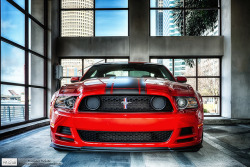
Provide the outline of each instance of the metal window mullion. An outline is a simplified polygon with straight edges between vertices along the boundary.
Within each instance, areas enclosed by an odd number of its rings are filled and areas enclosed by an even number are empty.
[[[28,121],[29,119],[29,87],[28,89],[29,81],[29,53],[26,49],[25,52],[25,121]],[[29,46],[29,22],[28,18],[29,19],[27,15],[25,13],[25,48],[28,48]],[[25,11],[27,12],[28,10],[29,4],[28,0],[25,0]]]
[[[186,6],[186,0],[184,0],[184,4],[183,5],[184,9],[182,9],[183,11],[183,36],[186,36],[186,8],[185,10]]]
[[[95,2],[96,4],[95,0],[92,2],[94,3],[93,6],[93,36],[95,37],[96,36],[95,31],[95,19],[96,21],[95,17],[96,13],[95,15],[96,10],[95,7]]]
[[[220,98],[219,96],[220,100],[220,107],[219,105],[220,110],[220,114],[219,114],[221,117],[222,113],[221,115],[222,111],[222,103],[221,105],[222,99],[222,83],[221,79],[222,73],[222,58],[223,57],[219,58],[219,62],[220,68],[219,66],[220,70],[220,84],[219,82],[220,86],[219,88],[220,90]]]
[[[196,58],[196,89],[198,92],[198,58]]]
[[[82,77],[84,74],[84,59],[82,57],[81,61],[82,59]]]
[[[62,23],[61,19],[62,15],[61,17],[62,13],[62,4],[61,0],[58,0],[59,10],[59,35],[61,38],[62,34],[62,28],[61,27]]]
[[[2,95],[1,90],[1,84],[2,86],[1,79],[1,62],[0,65],[0,130],[2,126],[1,125],[1,111],[2,113],[1,108],[1,93]],[[1,42],[0,44],[0,61],[1,59]],[[1,6],[0,8],[0,19],[1,17]],[[0,35],[2,35],[1,32],[1,27],[0,30]],[[1,26],[1,20],[0,22],[0,28]],[[1,41],[2,43],[2,39],[1,37]],[[0,1],[0,3],[1,3],[1,2]]]
[[[47,117],[47,97],[48,99],[47,94],[48,96],[47,91],[47,75],[48,77],[47,70],[47,65],[48,49],[47,51],[48,45],[48,28],[47,30],[48,24],[48,1],[46,0],[44,0],[44,24],[46,28],[44,30],[44,57],[47,59],[44,59],[44,88],[45,86],[44,93],[44,117]]]
[[[174,61],[175,59],[173,57],[172,62],[173,75],[175,78],[174,69]]]

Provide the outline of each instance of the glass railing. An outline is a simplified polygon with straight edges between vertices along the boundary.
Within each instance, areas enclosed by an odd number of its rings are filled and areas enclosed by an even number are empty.
[[[6,125],[20,122],[25,121],[25,104],[13,104],[9,103],[7,104],[1,104],[1,124],[2,126]],[[30,113],[30,110],[29,111]]]

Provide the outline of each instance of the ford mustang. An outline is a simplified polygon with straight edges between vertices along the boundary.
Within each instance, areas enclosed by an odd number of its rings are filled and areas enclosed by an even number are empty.
[[[94,65],[81,77],[75,77],[71,78],[71,84],[63,85],[52,97],[50,109],[51,147],[57,150],[118,151],[164,151],[168,150],[187,151],[197,151],[202,147],[203,131],[203,104],[201,95],[188,84],[184,83],[188,80],[184,77],[174,77],[165,66],[157,64],[145,63],[106,63]]]

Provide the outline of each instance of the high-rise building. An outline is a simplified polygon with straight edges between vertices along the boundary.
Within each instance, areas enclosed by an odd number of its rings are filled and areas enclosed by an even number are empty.
[[[80,37],[85,36],[83,37],[94,36],[93,32],[94,32],[93,28],[94,22],[93,24],[94,19],[94,15],[92,10],[86,10],[84,11],[62,11],[61,14],[61,36],[66,37],[68,36],[73,37]],[[80,8],[93,8],[94,3],[93,0],[62,0],[62,8],[67,8],[71,9]]]
[[[180,17],[182,17],[181,13],[177,11],[173,10],[157,10],[156,13],[156,36],[181,36],[181,30],[180,26],[178,22],[180,21]],[[156,7],[160,8],[163,7],[176,7],[180,5],[180,0],[156,0]]]

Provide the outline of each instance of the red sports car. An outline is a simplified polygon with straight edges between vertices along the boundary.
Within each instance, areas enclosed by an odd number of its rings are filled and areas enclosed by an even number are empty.
[[[150,151],[173,150],[180,150],[197,151],[202,147],[203,127],[203,104],[201,95],[189,85],[183,83],[187,81],[185,77],[174,77],[165,66],[156,64],[146,63],[107,63],[92,66],[84,75],[82,78],[74,77],[71,80],[72,84],[63,85],[60,90],[56,92],[52,98],[50,113],[50,121],[52,146],[57,150],[83,150],[106,151]]]

